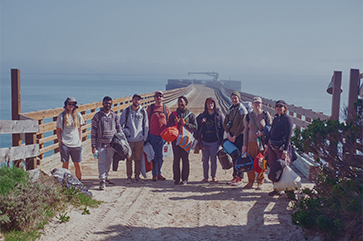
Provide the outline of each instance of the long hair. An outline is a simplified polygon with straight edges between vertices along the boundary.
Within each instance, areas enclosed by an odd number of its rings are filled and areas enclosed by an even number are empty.
[[[72,118],[73,120],[73,127],[75,128],[79,128],[80,126],[78,114],[77,108],[78,108],[77,104],[71,113],[68,113],[66,107],[68,103],[66,100],[64,108],[64,112],[63,125],[67,127],[70,127],[72,123]]]
[[[72,123],[72,118],[73,120],[73,127],[75,128],[79,128],[80,126],[78,114],[78,111],[75,109],[73,109],[71,113],[68,113],[65,109],[64,114],[64,126],[69,127],[70,127]]]

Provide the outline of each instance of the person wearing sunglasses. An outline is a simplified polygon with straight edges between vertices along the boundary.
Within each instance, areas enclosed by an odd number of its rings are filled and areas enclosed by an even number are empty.
[[[159,90],[154,93],[154,99],[155,103],[151,104],[147,109],[148,118],[149,122],[149,134],[148,139],[153,148],[155,155],[153,161],[153,165],[152,174],[153,176],[152,181],[158,181],[158,180],[162,181],[166,180],[164,176],[163,177],[161,173],[161,169],[163,164],[163,148],[165,141],[161,138],[160,134],[166,127],[167,121],[170,114],[170,109],[163,103],[164,97],[162,91]]]
[[[69,157],[71,157],[75,167],[75,175],[80,181],[82,176],[80,163],[82,160],[81,156],[82,150],[82,139],[81,126],[85,124],[85,122],[81,114],[76,110],[78,108],[76,99],[73,97],[68,97],[64,103],[64,111],[58,115],[56,126],[57,137],[59,145],[59,150],[61,157],[62,167],[68,170],[69,162]]]
[[[286,165],[290,165],[291,155],[291,148],[290,139],[292,132],[292,128],[293,126],[291,118],[287,114],[287,106],[286,102],[282,100],[278,100],[275,105],[275,109],[277,113],[274,118],[272,124],[270,132],[270,138],[267,145],[267,161],[270,169],[276,161],[280,159],[284,160]],[[268,194],[271,196],[280,195],[283,193],[274,190]]]

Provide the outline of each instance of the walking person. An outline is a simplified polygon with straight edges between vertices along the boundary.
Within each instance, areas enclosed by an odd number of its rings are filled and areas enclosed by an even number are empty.
[[[223,127],[224,117],[222,113],[219,108],[217,108],[214,100],[212,97],[206,98],[204,112],[198,115],[197,120],[198,129],[197,132],[200,136],[196,136],[196,139],[201,142],[204,148],[202,151],[203,175],[204,177],[201,182],[202,183],[208,182],[209,172],[209,159],[211,163],[211,172],[212,182],[218,183],[216,178],[217,162],[217,158],[216,158],[219,147],[222,143],[224,130]]]
[[[278,100],[275,105],[275,108],[277,113],[274,118],[272,124],[270,132],[270,138],[267,145],[267,161],[270,169],[274,163],[279,159],[285,160],[286,165],[290,165],[291,155],[292,157],[291,149],[290,136],[291,138],[293,124],[291,118],[287,114],[287,106],[286,102],[282,100]],[[279,195],[283,193],[276,190],[269,193],[270,196]]]
[[[231,95],[232,106],[227,111],[223,126],[227,134],[228,140],[232,142],[241,152],[242,149],[245,118],[247,111],[240,101],[241,97],[239,91],[234,91]],[[243,173],[238,171],[234,168],[236,160],[233,160],[233,176],[232,180],[227,184],[237,186],[242,185]]]
[[[177,125],[179,127],[184,126],[188,131],[193,132],[197,130],[197,122],[194,114],[186,108],[188,101],[185,96],[180,96],[178,99],[178,107],[176,111],[170,114],[167,126],[168,127]],[[181,184],[186,185],[188,180],[189,174],[189,153],[181,147],[176,145],[176,140],[172,142],[173,154],[173,174],[174,184],[180,184],[180,177],[182,180]],[[182,173],[180,173],[180,158],[182,161]]]
[[[152,162],[153,166],[152,173],[153,177],[152,178],[153,181],[162,180],[166,180],[164,176],[163,177],[161,173],[161,169],[163,164],[163,148],[165,141],[161,138],[160,134],[166,127],[167,121],[169,117],[170,113],[169,109],[163,102],[164,99],[162,91],[156,91],[154,95],[154,99],[155,103],[151,105],[147,108],[147,111],[149,123],[149,135],[148,139],[153,148],[155,154]]]
[[[68,97],[64,103],[64,111],[58,115],[56,126],[57,137],[59,145],[59,149],[61,157],[62,167],[68,170],[69,164],[69,157],[71,156],[73,162],[75,167],[75,175],[80,181],[82,176],[80,163],[82,160],[82,139],[81,126],[85,124],[85,122],[81,114],[76,110],[78,108],[76,99],[73,97]]]
[[[112,140],[115,133],[121,132],[121,128],[118,115],[113,111],[111,110],[112,106],[112,98],[108,96],[103,98],[103,108],[101,108],[99,112],[96,113],[92,119],[91,126],[91,137],[92,153],[95,154],[98,150],[98,166],[100,185],[99,189],[104,190],[106,187],[106,183],[112,185],[114,184],[108,180],[109,172],[114,152],[110,146]]]
[[[132,182],[132,160],[134,160],[134,172],[135,182],[143,182],[140,178],[142,156],[144,152],[144,143],[147,139],[149,128],[146,110],[140,105],[142,99],[140,95],[134,94],[132,98],[132,104],[123,111],[120,118],[120,124],[123,129],[126,129],[126,136],[132,151],[131,157],[126,159],[126,170],[127,178],[126,183],[129,184]]]
[[[267,124],[271,124],[272,122],[270,113],[262,109],[262,99],[259,97],[254,97],[253,104],[252,102],[253,107],[253,111],[247,114],[245,123],[244,138],[242,150],[243,153],[247,152],[253,160],[261,151],[259,146],[257,142],[257,138],[260,138],[263,134],[262,130]],[[264,178],[264,173],[257,173],[257,179],[256,176],[256,172],[253,170],[247,173],[248,179],[248,184],[244,188],[248,189],[252,188],[256,178],[257,184],[258,185],[257,189],[260,190],[260,186],[263,184]]]

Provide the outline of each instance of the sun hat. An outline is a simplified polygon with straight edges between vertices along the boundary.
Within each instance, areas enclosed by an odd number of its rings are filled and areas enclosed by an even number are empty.
[[[78,108],[76,99],[73,97],[67,97],[67,98],[64,103],[64,109],[67,105],[67,103],[71,102],[75,102],[76,104],[76,108]]]

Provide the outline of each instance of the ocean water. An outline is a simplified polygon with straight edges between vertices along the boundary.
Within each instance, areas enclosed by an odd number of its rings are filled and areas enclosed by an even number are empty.
[[[62,107],[65,99],[69,96],[75,97],[80,105],[100,101],[107,95],[113,98],[118,98],[132,95],[136,93],[140,94],[153,92],[157,90],[164,90],[167,83],[167,79],[186,79],[191,77],[189,76],[153,75],[128,75],[62,74],[21,74],[21,113]],[[233,80],[240,80],[242,83],[241,91],[267,98],[275,100],[281,99],[285,100],[288,104],[292,104],[323,113],[329,116],[331,111],[331,100],[332,96],[326,93],[326,88],[330,81],[331,76],[251,76],[244,75],[240,76],[231,76]],[[11,79],[10,72],[1,74],[0,85],[0,120],[11,120]],[[11,135],[5,134],[0,134],[0,148],[12,146]],[[343,79],[343,92],[341,98],[341,107],[346,106],[347,101],[348,81]]]
[[[84,104],[101,101],[105,95],[113,98],[117,98],[131,96],[136,93],[142,94],[154,92],[157,90],[165,90],[165,86],[167,82],[167,77],[163,76],[125,75],[86,75],[88,74],[76,75],[46,74],[21,74],[21,112],[23,113],[41,110],[63,107],[64,101],[69,96],[74,96],[79,104]],[[11,79],[10,74],[1,74],[0,91],[0,120],[11,120]],[[0,134],[0,148],[12,146],[11,134]]]

